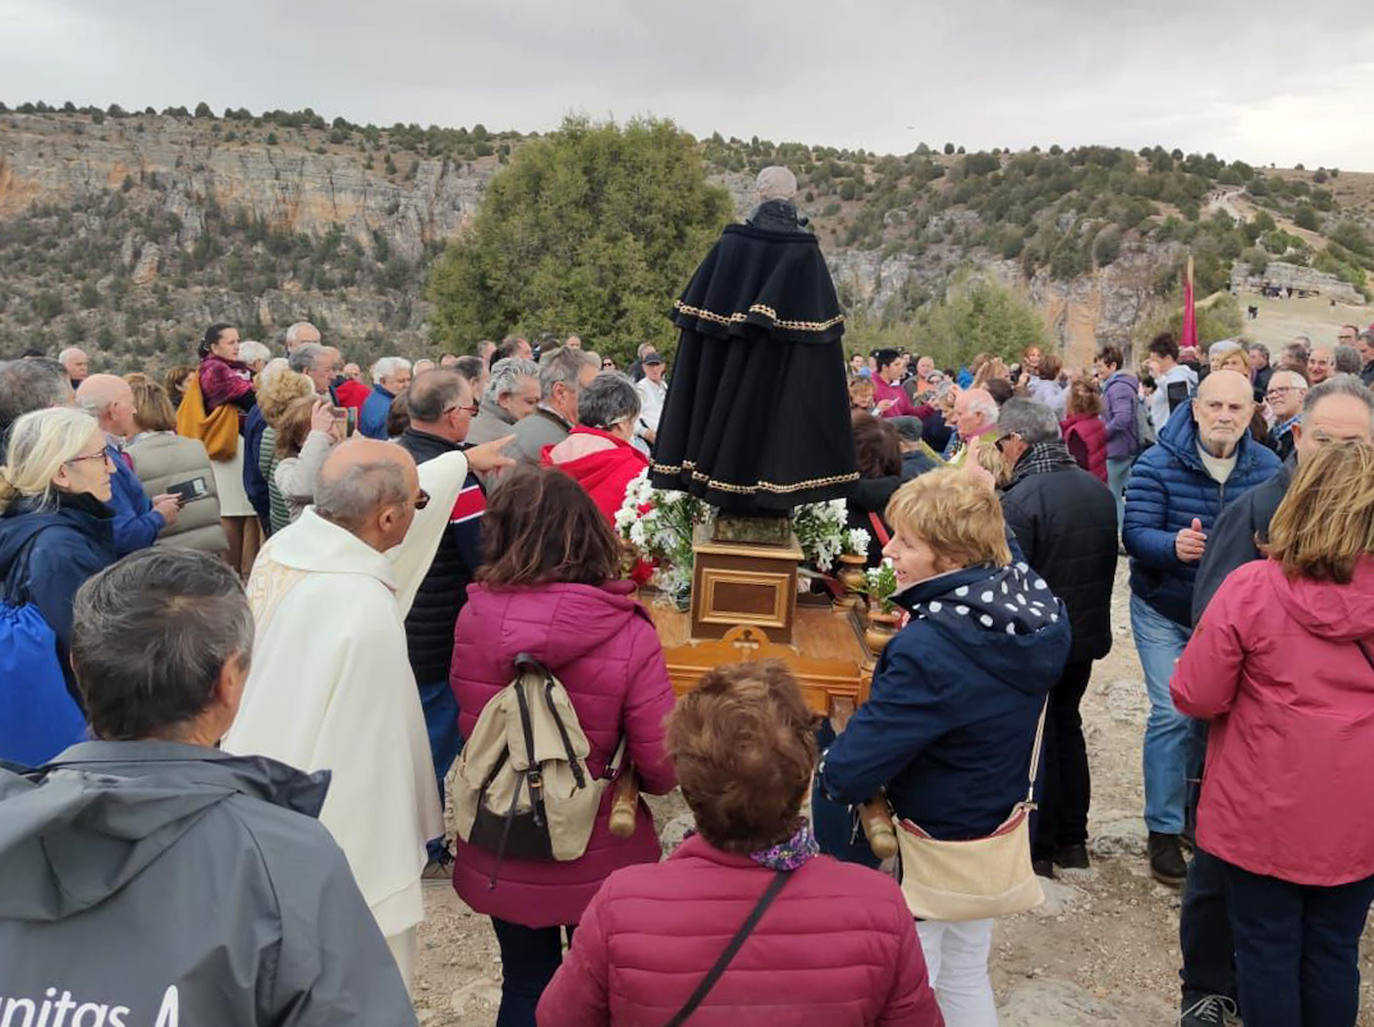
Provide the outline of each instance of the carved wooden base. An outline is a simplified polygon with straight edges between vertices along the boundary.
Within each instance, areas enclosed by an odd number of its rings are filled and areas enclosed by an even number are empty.
[[[698,528],[693,545],[695,556],[691,610],[691,636],[698,639],[720,639],[734,627],[749,626],[766,629],[772,641],[787,643],[793,641],[793,627],[796,610],[798,565],[804,555],[790,532],[787,546],[715,541],[703,526]]]

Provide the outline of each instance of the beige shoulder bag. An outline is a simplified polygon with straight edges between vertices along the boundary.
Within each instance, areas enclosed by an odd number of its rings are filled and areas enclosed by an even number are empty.
[[[1043,892],[1032,867],[1029,816],[1034,807],[1034,780],[1039,761],[1048,697],[1039,717],[1029,770],[1029,785],[1026,799],[1015,806],[1006,820],[989,836],[966,840],[936,840],[909,819],[897,819],[901,887],[911,913],[920,919],[944,921],[962,921],[982,919],[1026,911],[1044,902]]]

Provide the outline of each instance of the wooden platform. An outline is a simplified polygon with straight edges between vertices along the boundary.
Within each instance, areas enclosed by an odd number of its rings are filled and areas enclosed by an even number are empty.
[[[654,592],[640,595],[655,622],[664,650],[668,671],[675,693],[680,694],[692,689],[705,671],[723,664],[771,658],[782,659],[798,678],[809,707],[818,713],[828,715],[838,708],[855,707],[867,698],[875,660],[864,643],[858,617],[847,609],[800,605],[796,607],[793,644],[774,642],[763,627],[742,625],[729,629],[721,639],[693,641],[690,637],[690,613],[678,611]]]

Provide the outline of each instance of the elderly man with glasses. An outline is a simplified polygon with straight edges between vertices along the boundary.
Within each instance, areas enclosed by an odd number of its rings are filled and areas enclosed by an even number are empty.
[[[1280,460],[1285,460],[1293,453],[1295,441],[1292,431],[1295,424],[1300,420],[1304,399],[1308,391],[1308,383],[1299,373],[1289,370],[1280,370],[1272,374],[1264,397],[1275,419],[1270,434],[1271,441]]]

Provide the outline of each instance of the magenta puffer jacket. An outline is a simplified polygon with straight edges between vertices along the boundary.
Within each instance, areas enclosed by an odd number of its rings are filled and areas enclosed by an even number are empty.
[[[944,1023],[931,987],[913,921],[895,881],[873,870],[821,856],[811,859],[793,874],[690,1021],[693,1027],[787,1026],[792,1027],[939,1027]],[[563,962],[538,1004],[539,1027],[590,1027],[666,1023],[686,1001],[753,908],[775,873],[744,856],[726,853],[692,835],[661,865],[635,867],[612,874],[588,908]]]
[[[457,621],[450,683],[459,704],[459,733],[468,738],[485,704],[512,680],[516,654],[529,653],[553,670],[566,689],[592,749],[587,763],[593,775],[599,775],[625,733],[628,753],[645,792],[664,795],[676,786],[675,773],[664,749],[664,720],[675,704],[657,632],[646,610],[630,596],[633,584],[619,581],[604,585],[559,584],[495,591],[474,583]],[[458,841],[452,882],[459,896],[475,911],[530,927],[577,924],[599,886],[612,871],[634,864],[658,862],[661,852],[651,814],[641,800],[636,831],[629,839],[617,839],[607,829],[612,790],[607,788],[585,855],[576,861],[543,863],[503,858],[494,889],[490,884],[496,856]]]
[[[1244,564],[1230,574],[1213,597],[1176,668],[1170,687],[1176,707],[1187,715],[1211,719],[1196,838],[1203,850],[1253,873],[1305,885],[1330,886],[1356,881],[1374,874],[1374,753],[1374,559],[1363,557],[1349,585],[1287,578],[1279,564],[1267,559]]]

